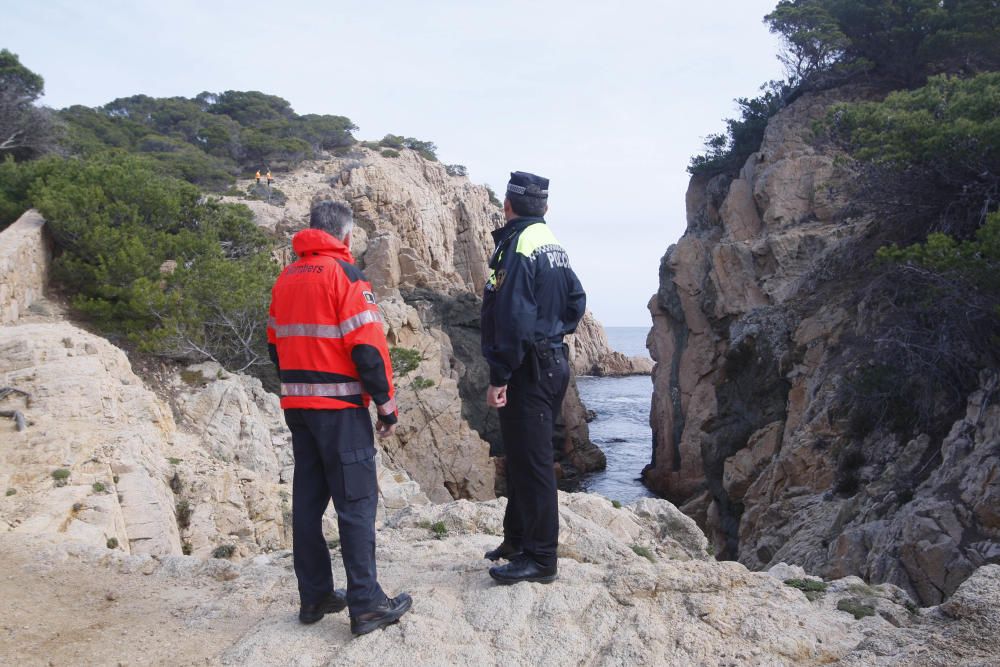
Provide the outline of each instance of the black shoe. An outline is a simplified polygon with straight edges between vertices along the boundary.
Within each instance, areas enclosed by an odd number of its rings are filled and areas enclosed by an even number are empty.
[[[557,566],[554,564],[550,566],[539,565],[533,558],[523,556],[503,566],[494,566],[489,569],[490,576],[500,584],[507,585],[524,581],[547,584],[557,580]]]
[[[382,603],[370,611],[351,616],[351,633],[356,636],[365,634],[397,622],[410,608],[412,604],[412,597],[406,593],[402,593],[394,598],[388,598]]]
[[[522,554],[520,547],[514,547],[505,540],[496,548],[485,553],[484,558],[492,561],[496,561],[501,558],[509,560],[513,560]]]
[[[325,614],[339,612],[346,608],[347,604],[346,595],[346,591],[342,589],[338,589],[329,594],[327,598],[317,603],[300,606],[299,619],[303,624],[312,624],[322,619]]]

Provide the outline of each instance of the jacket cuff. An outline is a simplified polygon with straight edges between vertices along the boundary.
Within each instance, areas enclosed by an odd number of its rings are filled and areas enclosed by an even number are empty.
[[[490,365],[490,384],[496,387],[505,386],[509,381],[511,374],[511,372],[504,368],[497,366]]]
[[[398,423],[398,409],[394,398],[383,395],[378,398],[384,398],[381,404],[373,397],[377,405],[377,417],[380,422],[388,425],[392,425]]]

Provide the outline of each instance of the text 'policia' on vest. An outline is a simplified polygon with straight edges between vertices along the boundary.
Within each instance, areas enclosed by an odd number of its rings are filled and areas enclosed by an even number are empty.
[[[395,412],[392,371],[381,319],[371,285],[356,266],[347,246],[321,229],[305,229],[293,237],[293,249],[299,259],[285,268],[274,285],[267,333],[272,359],[280,370],[282,409],[332,409],[367,407],[371,399],[382,408],[379,412]]]

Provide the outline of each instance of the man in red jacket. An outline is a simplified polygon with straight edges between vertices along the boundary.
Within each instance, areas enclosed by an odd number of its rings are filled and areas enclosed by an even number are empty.
[[[281,403],[292,437],[295,465],[293,484],[293,553],[301,605],[299,619],[304,623],[315,623],[325,614],[349,607],[352,634],[361,635],[395,622],[411,607],[412,599],[406,592],[390,600],[378,584],[375,559],[375,518],[378,498],[373,430],[368,405],[373,400],[377,407],[379,437],[388,437],[394,432],[397,416],[388,347],[372,288],[348,251],[353,222],[351,209],[343,203],[323,200],[311,209],[310,228],[295,234],[292,247],[299,259],[284,269],[273,287],[267,332],[270,351],[281,381]],[[341,549],[348,585],[346,592],[334,589],[328,547],[322,531],[322,516],[332,497],[337,514]]]

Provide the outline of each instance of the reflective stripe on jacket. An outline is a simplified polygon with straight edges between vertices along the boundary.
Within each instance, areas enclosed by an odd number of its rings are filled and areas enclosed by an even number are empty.
[[[585,311],[586,295],[578,278],[570,265],[568,255],[542,218],[515,218],[493,234],[497,246],[489,263],[490,273],[484,292],[481,320],[481,336],[482,352],[490,367],[490,385],[505,386],[513,371],[521,366],[529,349],[537,342],[559,343],[564,335],[574,332]]]
[[[293,239],[293,248],[299,259],[284,269],[273,287],[267,331],[269,346],[279,370],[282,408],[333,409],[368,406],[370,399],[382,406],[392,401],[394,394],[388,348],[380,316],[371,285],[356,266],[347,246],[322,230],[307,229],[297,233]]]

